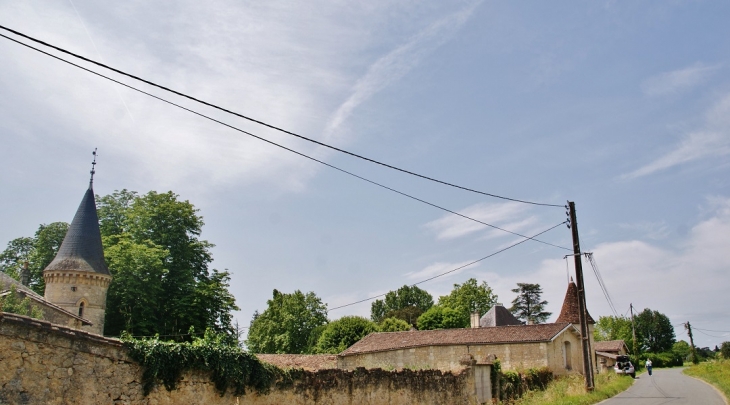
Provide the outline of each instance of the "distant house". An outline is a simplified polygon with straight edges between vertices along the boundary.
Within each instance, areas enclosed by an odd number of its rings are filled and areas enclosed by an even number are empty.
[[[595,353],[596,357],[595,362],[600,373],[612,368],[615,365],[617,356],[621,355],[625,355],[629,352],[627,346],[623,340],[613,340],[609,341],[599,341],[595,342]]]
[[[496,356],[504,370],[525,369],[539,367],[549,367],[555,375],[582,373],[581,339],[578,324],[577,286],[570,281],[561,313],[556,323],[529,325],[523,325],[517,320],[501,305],[497,305],[481,318],[472,318],[472,328],[378,333],[370,334],[341,353],[337,357],[338,368],[353,370],[357,367],[395,369],[409,368],[422,369],[435,369],[455,371],[464,367],[464,360],[474,359],[478,364]],[[588,329],[592,339],[592,324]],[[589,322],[594,323],[589,314]]]

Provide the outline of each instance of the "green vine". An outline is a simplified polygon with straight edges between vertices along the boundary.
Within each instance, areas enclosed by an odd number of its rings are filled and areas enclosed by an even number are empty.
[[[125,334],[121,338],[131,358],[141,364],[144,368],[142,380],[145,395],[149,394],[156,384],[162,382],[167,390],[174,390],[184,371],[195,370],[210,372],[211,378],[222,397],[230,387],[236,396],[244,395],[247,387],[252,388],[259,393],[268,393],[271,386],[278,380],[289,375],[275,366],[260,362],[257,357],[232,344],[226,343],[226,336],[216,334],[208,329],[202,338],[195,338],[190,342],[171,342],[161,341],[158,337],[140,340]]]

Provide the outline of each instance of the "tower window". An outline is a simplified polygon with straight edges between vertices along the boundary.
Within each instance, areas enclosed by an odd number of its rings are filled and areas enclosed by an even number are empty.
[[[84,302],[81,302],[79,305],[78,315],[79,317],[83,317],[84,307]],[[74,288],[76,287],[71,287]]]
[[[77,292],[77,287],[76,286],[72,286],[71,289],[71,290],[75,292],[76,290]]]

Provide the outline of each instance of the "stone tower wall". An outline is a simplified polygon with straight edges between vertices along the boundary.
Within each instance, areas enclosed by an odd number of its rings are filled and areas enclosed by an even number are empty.
[[[46,284],[45,291],[45,299],[50,302],[59,306],[74,314],[79,314],[80,303],[84,302],[83,314],[80,315],[91,322],[92,326],[83,326],[82,329],[96,334],[103,335],[107,292],[112,277],[104,274],[77,271],[44,271],[44,279]]]

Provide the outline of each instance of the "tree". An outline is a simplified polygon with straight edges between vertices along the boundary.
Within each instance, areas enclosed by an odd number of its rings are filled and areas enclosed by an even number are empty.
[[[655,353],[670,351],[676,340],[673,327],[668,317],[660,312],[651,310],[646,308],[635,317],[635,324],[640,350]]]
[[[438,304],[443,307],[447,307],[456,310],[459,315],[459,324],[457,327],[470,327],[470,316],[473,311],[477,311],[482,314],[486,313],[497,301],[497,297],[484,280],[480,285],[475,278],[471,278],[462,284],[454,284],[454,287],[449,295],[440,297]]]
[[[345,316],[337,320],[330,322],[323,331],[317,343],[316,350],[319,353],[327,353],[336,354],[343,351],[369,334],[378,331],[377,325],[373,322],[363,317],[355,316]]]
[[[613,316],[600,316],[595,326],[594,333],[594,339],[598,341],[623,340],[629,349],[633,351],[633,334],[631,321],[629,318],[622,316],[617,317]]]
[[[517,283],[518,288],[510,290],[518,295],[512,302],[512,306],[510,310],[516,318],[526,322],[535,324],[544,323],[551,314],[550,312],[543,311],[548,302],[541,299],[542,290],[539,284]]]
[[[13,313],[20,315],[28,316],[37,319],[43,319],[43,314],[41,310],[31,304],[31,301],[29,297],[21,298],[18,294],[15,285],[11,285],[9,293],[3,296],[0,296],[0,311],[4,312]]]
[[[38,294],[44,295],[45,283],[43,277],[43,271],[54,258],[67,232],[69,225],[64,222],[55,222],[47,225],[41,224],[33,237],[20,237],[9,242],[7,247],[0,255],[0,270],[19,280],[20,270],[27,261],[30,274],[29,287]]]
[[[378,329],[382,332],[390,332],[407,331],[411,329],[412,325],[404,320],[396,318],[386,318],[378,325]]]
[[[384,300],[375,300],[371,305],[371,320],[378,323],[388,317],[396,317],[410,323],[415,323],[419,315],[429,309],[433,304],[433,297],[427,292],[416,286],[411,286],[405,285],[395,291],[391,291],[387,293]]]
[[[447,329],[464,327],[461,314],[458,310],[440,305],[435,305],[421,315],[417,321],[417,326],[419,330]]]
[[[684,361],[688,361],[690,359],[691,349],[690,344],[683,340],[680,340],[675,343],[672,348],[672,353]]]
[[[231,312],[238,309],[228,289],[230,278],[228,271],[210,270],[212,243],[199,239],[204,223],[196,208],[188,201],[180,201],[177,194],[170,191],[165,193],[149,192],[142,196],[132,191],[122,190],[96,199],[101,232],[107,259],[113,278],[106,313],[106,334],[117,335],[123,330],[138,330],[170,337],[182,337],[192,328],[200,332],[210,329],[218,333],[235,334]],[[148,297],[134,301],[130,295],[139,285],[146,294],[149,287]]]
[[[326,305],[312,291],[305,294],[298,290],[291,294],[282,293],[275,289],[271,300],[267,300],[267,309],[260,314],[256,311],[251,322],[246,342],[247,347],[252,353],[299,354],[306,353],[308,348],[311,344],[309,340],[310,336],[318,327],[327,324],[327,312]]]
[[[730,359],[730,341],[726,341],[721,344],[720,348],[720,352],[723,358],[726,359]]]

